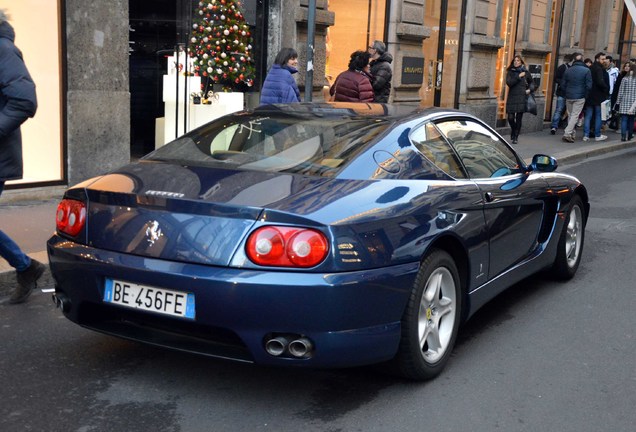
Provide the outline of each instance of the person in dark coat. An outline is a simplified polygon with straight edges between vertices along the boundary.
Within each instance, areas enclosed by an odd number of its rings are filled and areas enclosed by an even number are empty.
[[[372,79],[372,84],[374,92],[374,102],[383,103],[387,103],[388,102],[391,90],[392,70],[390,65],[394,58],[388,53],[386,51],[386,46],[382,41],[376,40],[368,50],[371,56],[370,71]]]
[[[23,178],[22,143],[20,125],[35,114],[37,107],[37,102],[34,83],[23,61],[21,51],[14,45],[15,33],[4,10],[0,10],[0,195],[3,191],[5,181]],[[10,237],[0,230],[0,254],[17,272],[17,286],[10,298],[9,303],[20,303],[25,301],[36,286],[37,281],[43,274],[45,267],[42,263],[28,257]]]
[[[587,141],[590,137],[592,122],[594,123],[594,129],[593,133],[596,141],[602,141],[607,139],[607,136],[601,134],[602,121],[601,114],[601,103],[610,98],[609,89],[609,75],[607,72],[607,63],[605,53],[600,52],[595,55],[594,62],[591,66],[590,70],[592,77],[592,87],[586,99],[583,140]]]
[[[282,48],[277,55],[275,59],[274,64],[270,70],[263,84],[260,103],[262,105],[278,103],[287,103],[300,102],[300,93],[296,82],[292,74],[297,74],[298,56],[297,51],[292,48]]]
[[[349,65],[347,70],[338,75],[329,92],[334,101],[347,102],[373,102],[374,98],[373,88],[371,82],[370,70],[369,66],[370,54],[365,51],[356,51],[351,54]]]
[[[522,124],[522,120],[523,114],[526,110],[526,104],[527,96],[535,90],[534,82],[526,67],[521,55],[515,55],[511,63],[507,69],[506,83],[509,88],[508,95],[506,102],[506,111],[511,129],[511,140],[513,144],[517,144]]]
[[[566,106],[568,113],[568,125],[566,126],[562,140],[571,143],[575,142],[575,129],[579,120],[579,117],[585,105],[586,97],[592,86],[592,81],[590,69],[583,63],[583,57],[581,53],[574,53],[572,65],[566,71],[560,83],[565,94],[566,100]]]

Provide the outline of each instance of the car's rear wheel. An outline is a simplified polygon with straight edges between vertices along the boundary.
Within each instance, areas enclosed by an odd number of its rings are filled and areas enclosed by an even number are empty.
[[[443,250],[433,250],[423,260],[402,320],[402,335],[398,352],[394,360],[399,373],[408,378],[419,380],[431,379],[439,374],[447,363],[456,340],[459,326],[461,306],[461,291],[457,267],[451,256]]]
[[[582,201],[580,197],[574,196],[571,202],[566,221],[562,230],[558,245],[557,255],[552,268],[552,275],[556,278],[562,280],[570,279],[575,275],[581,260],[584,238],[585,219]]]

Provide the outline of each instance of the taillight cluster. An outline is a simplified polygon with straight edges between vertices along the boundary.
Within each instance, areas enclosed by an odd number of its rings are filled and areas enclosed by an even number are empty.
[[[265,226],[256,230],[249,236],[246,246],[246,253],[249,259],[256,264],[264,266],[293,267],[312,267],[318,265],[328,254],[329,246],[326,236],[318,230],[304,228],[277,226]]]
[[[58,206],[56,217],[56,227],[58,231],[73,236],[78,235],[85,225],[86,217],[86,207],[84,203],[80,201],[69,199],[63,199]]]

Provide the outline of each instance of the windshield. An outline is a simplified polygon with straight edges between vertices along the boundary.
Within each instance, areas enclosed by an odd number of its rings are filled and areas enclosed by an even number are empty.
[[[264,115],[238,115],[228,117],[221,121],[213,122],[158,149],[148,155],[143,159],[169,161],[188,164],[264,171],[296,173],[305,175],[334,176],[372,141],[381,135],[387,129],[389,122],[385,119],[343,116],[344,117],[296,117],[288,115],[282,116],[274,114]]]

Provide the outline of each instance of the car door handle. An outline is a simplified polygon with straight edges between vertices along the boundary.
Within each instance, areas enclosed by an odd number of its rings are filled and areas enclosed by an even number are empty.
[[[486,192],[484,195],[486,201],[488,202],[492,202],[494,199],[494,195],[490,192]]]

